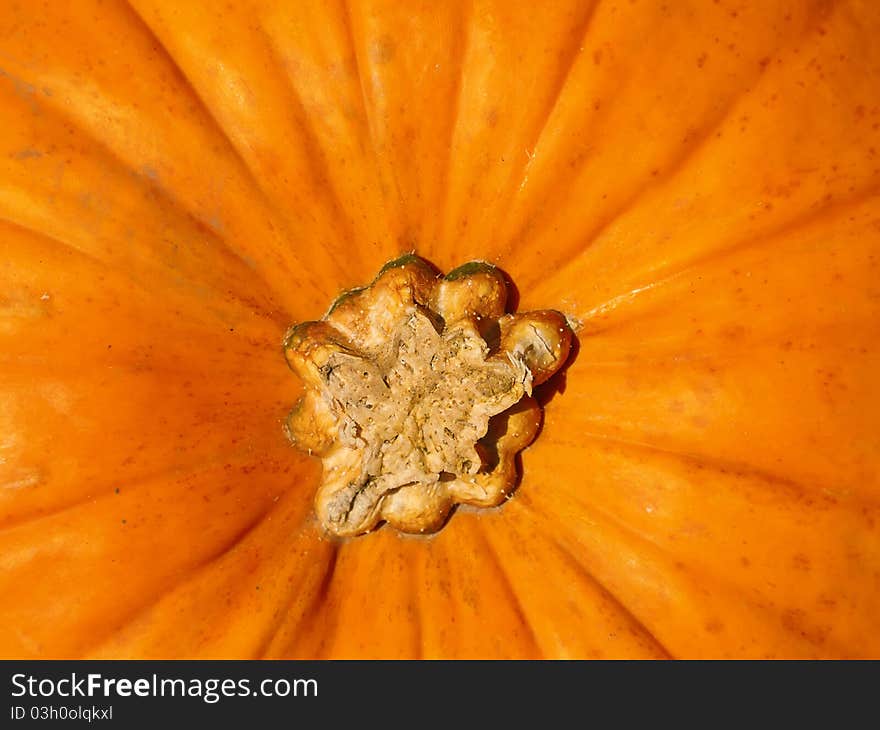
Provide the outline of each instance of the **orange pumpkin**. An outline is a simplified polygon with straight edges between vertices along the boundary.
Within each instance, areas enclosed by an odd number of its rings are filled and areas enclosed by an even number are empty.
[[[0,593],[0,655],[7,657],[880,657],[880,99],[880,8],[873,2],[509,2],[209,2],[81,0],[75,3],[5,3],[0,12]],[[281,425],[301,389],[282,356],[282,335],[292,322],[319,318],[339,290],[368,281],[383,262],[413,249],[445,271],[471,258],[495,262],[517,283],[521,309],[558,308],[580,322],[579,350],[547,403],[542,434],[522,455],[523,484],[513,499],[494,510],[462,512],[431,538],[407,537],[387,529],[341,542],[323,535],[311,509],[321,464],[289,446]]]

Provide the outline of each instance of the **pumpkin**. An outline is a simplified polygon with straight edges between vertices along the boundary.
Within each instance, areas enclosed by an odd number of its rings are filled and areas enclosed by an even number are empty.
[[[0,592],[0,655],[7,657],[880,657],[880,104],[880,9],[873,2],[508,2],[209,2],[79,0],[75,3],[5,3],[0,12]],[[312,508],[322,464],[290,446],[283,426],[304,387],[285,362],[282,344],[288,326],[320,318],[340,291],[368,282],[384,262],[412,250],[445,272],[470,259],[491,262],[510,276],[522,311],[558,309],[579,325],[569,367],[543,386],[543,432],[522,454],[522,481],[514,497],[495,509],[461,510],[432,536],[411,536],[386,528],[343,540],[326,534]]]

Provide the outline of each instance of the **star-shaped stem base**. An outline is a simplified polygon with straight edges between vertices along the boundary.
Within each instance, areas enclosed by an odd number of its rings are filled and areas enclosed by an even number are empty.
[[[516,483],[515,455],[535,438],[541,419],[541,408],[531,396],[532,388],[554,374],[567,359],[572,335],[564,316],[554,310],[505,315],[507,292],[504,278],[494,266],[480,262],[468,263],[441,278],[431,264],[412,254],[386,264],[371,285],[342,294],[321,321],[303,323],[292,328],[284,341],[288,363],[304,382],[305,392],[288,419],[288,435],[297,446],[323,458],[323,477],[314,505],[326,530],[341,537],[365,533],[384,520],[403,532],[424,533],[439,530],[456,502],[487,507],[498,505],[510,495]]]

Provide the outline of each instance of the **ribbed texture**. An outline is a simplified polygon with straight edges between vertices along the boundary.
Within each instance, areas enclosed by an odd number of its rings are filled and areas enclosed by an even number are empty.
[[[880,656],[880,142],[880,14],[876,3],[527,2],[179,2],[12,4],[0,11],[0,624],[0,656],[570,657]],[[280,423],[299,392],[280,351],[283,332],[294,321],[318,318],[341,289],[368,282],[386,259],[413,249],[445,271],[474,258],[499,264],[519,287],[519,309],[558,308],[582,323],[578,353],[547,404],[543,433],[523,457],[524,479],[515,498],[497,511],[460,513],[433,539],[404,538],[387,529],[343,544],[321,538],[310,509],[319,467],[286,444]]]

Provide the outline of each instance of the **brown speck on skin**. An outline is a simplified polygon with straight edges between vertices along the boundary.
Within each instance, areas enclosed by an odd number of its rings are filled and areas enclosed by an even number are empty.
[[[717,634],[721,633],[724,629],[723,623],[718,619],[711,619],[705,623],[705,628],[707,632],[713,634]]]
[[[322,320],[296,325],[284,340],[287,360],[306,388],[287,421],[288,436],[300,449],[323,458],[323,477],[315,499],[316,513],[327,531],[340,537],[369,532],[383,520],[405,533],[432,533],[441,528],[455,504],[495,507],[507,499],[517,482],[515,455],[534,439],[540,424],[541,408],[531,396],[532,388],[551,377],[568,358],[572,334],[564,316],[555,310],[506,315],[507,288],[502,274],[490,264],[471,262],[440,278],[433,266],[411,254],[386,265],[370,286],[342,294]]]
[[[385,35],[376,40],[370,47],[369,52],[371,61],[379,65],[383,65],[391,62],[394,58],[396,54],[396,44],[390,36]]]

